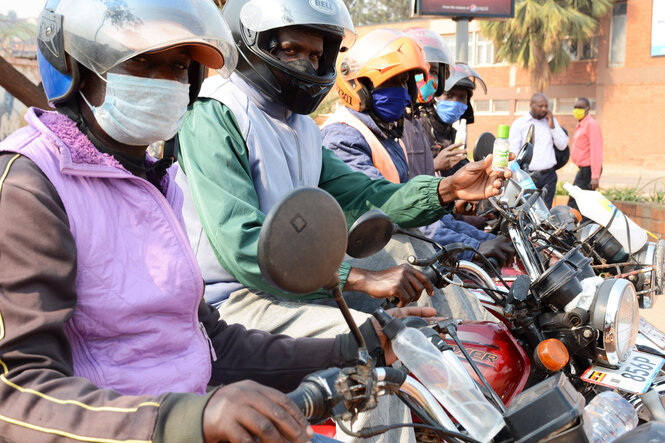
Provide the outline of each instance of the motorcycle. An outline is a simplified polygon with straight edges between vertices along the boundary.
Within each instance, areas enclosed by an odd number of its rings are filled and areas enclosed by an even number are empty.
[[[289,395],[313,424],[331,416],[338,421],[374,407],[378,396],[390,394],[398,395],[422,421],[422,423],[394,424],[361,430],[350,435],[368,437],[399,426],[410,426],[429,429],[439,438],[451,441],[478,441],[469,434],[474,430],[461,430],[448,417],[447,412],[454,417],[459,417],[464,403],[447,403],[444,410],[430,390],[412,376],[395,368],[374,368],[362,337],[350,314],[341,293],[337,271],[346,253],[365,254],[383,246],[397,229],[388,218],[375,212],[359,218],[347,237],[345,217],[335,200],[325,192],[315,188],[299,188],[275,206],[264,223],[258,246],[259,265],[266,279],[284,290],[303,293],[322,287],[328,290],[337,303],[359,347],[356,366],[349,368],[331,368],[308,376],[298,388]],[[442,354],[451,350],[439,334],[445,331],[473,367],[488,405],[502,412],[502,428],[492,441],[552,441],[588,441],[584,431],[583,396],[575,390],[567,377],[558,373],[532,385],[530,389],[513,396],[509,406],[505,407],[470,356],[467,346],[460,339],[455,322],[445,321],[420,327]],[[426,266],[431,275],[445,281],[449,278],[448,259],[450,252],[444,249]],[[505,298],[513,301],[522,298],[524,285],[516,280]],[[386,325],[395,321],[380,312],[375,315]],[[434,390],[456,390],[456,384],[446,386],[441,385]],[[650,427],[649,431],[661,432],[665,436],[662,429]],[[412,360],[405,364],[417,366]],[[494,290],[495,295],[504,291]]]
[[[534,242],[541,248],[550,250],[550,255],[568,251],[579,246],[581,254],[592,259],[591,267],[595,274],[607,278],[624,278],[630,281],[636,288],[640,308],[647,309],[652,307],[657,295],[662,294],[664,289],[665,257],[665,240],[660,239],[647,232],[656,241],[646,241],[640,249],[629,254],[617,239],[609,232],[608,228],[588,220],[583,223],[581,213],[565,205],[561,205],[548,210],[541,198],[534,196],[535,200],[527,210],[527,217],[536,228],[532,233]],[[526,141],[511,168],[516,179],[509,183],[500,201],[513,207],[519,199],[533,194],[536,189],[532,175],[538,173],[526,173],[533,154],[534,131],[532,124],[527,134]],[[474,158],[482,158],[490,153],[494,138],[491,133],[483,133],[477,142],[473,152]],[[494,222],[496,232],[500,230],[500,222],[505,219],[494,203],[491,212],[501,214]],[[614,211],[610,220],[618,220],[619,210],[606,200],[605,204]]]
[[[633,404],[641,419],[646,420],[661,416],[665,377],[661,371],[665,349],[665,335],[655,327],[639,317],[638,299],[649,300],[646,294],[654,295],[662,278],[662,266],[655,257],[662,255],[662,246],[653,243],[645,245],[627,265],[637,269],[628,276],[644,276],[644,280],[624,279],[623,272],[596,278],[593,263],[603,256],[595,251],[599,236],[605,244],[612,244],[607,231],[597,230],[594,234],[581,239],[576,235],[574,222],[570,221],[570,212],[548,213],[536,189],[523,189],[517,181],[512,179],[507,181],[502,197],[489,199],[500,219],[501,230],[512,240],[525,274],[510,279],[512,287],[497,273],[494,279],[477,265],[456,260],[456,253],[465,249],[464,245],[446,245],[436,257],[425,259],[411,258],[411,264],[434,267],[440,284],[452,284],[451,276],[455,274],[465,277],[482,297],[486,306],[511,332],[532,360],[531,380],[541,380],[554,372],[564,370],[575,386],[589,398],[605,388],[618,389]],[[531,148],[528,142],[516,160],[528,164]],[[638,292],[633,284],[645,281],[651,286]],[[654,257],[649,265],[644,263],[649,256]],[[499,280],[505,287],[497,286]]]

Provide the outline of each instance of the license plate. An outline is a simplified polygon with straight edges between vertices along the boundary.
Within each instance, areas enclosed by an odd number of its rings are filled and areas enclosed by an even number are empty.
[[[640,317],[639,328],[639,332],[660,348],[661,351],[665,351],[665,334],[646,320]]]
[[[604,386],[628,392],[639,394],[646,392],[651,385],[654,378],[663,365],[665,359],[651,354],[633,350],[627,360],[617,369],[611,369],[597,365],[593,365],[585,371],[581,378],[587,382]]]

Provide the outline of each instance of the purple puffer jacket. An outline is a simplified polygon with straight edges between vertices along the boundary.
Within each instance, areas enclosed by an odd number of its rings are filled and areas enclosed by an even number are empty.
[[[183,195],[168,175],[163,182],[164,195],[149,182],[128,172],[111,156],[100,153],[70,119],[60,114],[30,108],[25,118],[29,124],[0,143],[0,150],[20,153],[35,162],[56,188],[66,211],[77,248],[77,307],[65,327],[72,349],[75,374],[88,379],[100,387],[113,389],[127,395],[158,395],[165,392],[187,392],[204,393],[211,374],[211,347],[199,324],[197,311],[203,292],[202,278],[185,234],[181,214]]]

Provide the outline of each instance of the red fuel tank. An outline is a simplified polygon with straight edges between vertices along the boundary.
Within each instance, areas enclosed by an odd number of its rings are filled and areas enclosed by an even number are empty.
[[[527,355],[505,325],[501,323],[482,321],[469,321],[458,325],[458,336],[472,359],[481,372],[506,405],[517,395],[523,391],[529,376],[531,363]],[[453,340],[446,339],[446,341],[454,350],[472,376],[477,379],[473,370]]]

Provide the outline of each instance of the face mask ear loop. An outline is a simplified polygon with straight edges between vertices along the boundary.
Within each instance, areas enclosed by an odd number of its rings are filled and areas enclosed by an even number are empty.
[[[87,98],[83,93],[82,90],[79,90],[79,93],[89,108],[91,112],[95,113],[94,112],[95,107],[91,104]],[[108,85],[108,80],[97,73],[95,71],[94,73],[101,81],[107,85]]]

